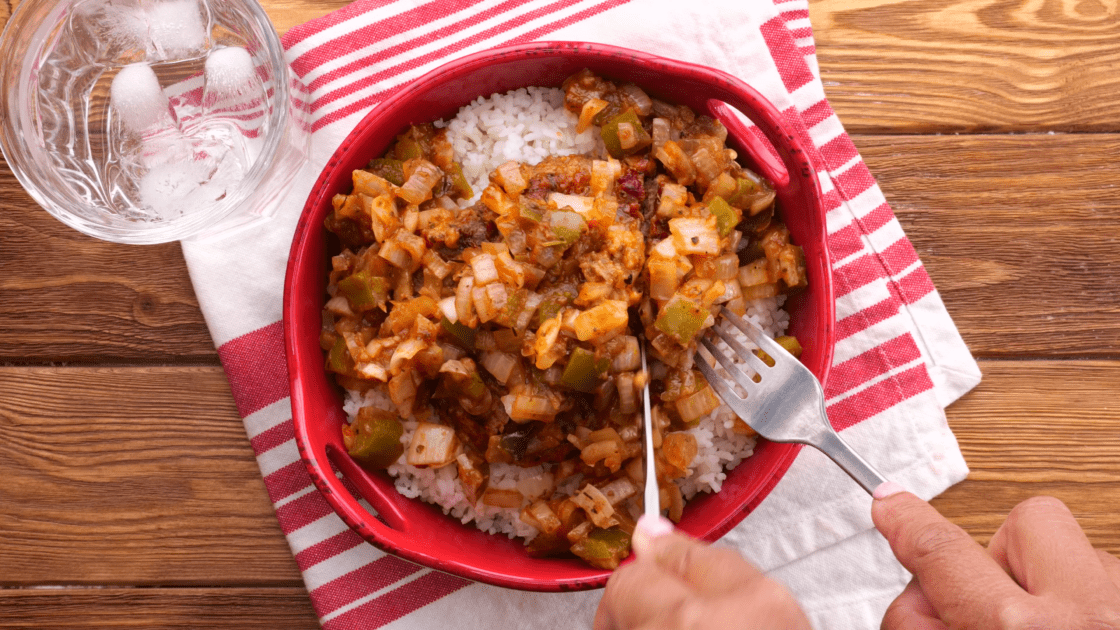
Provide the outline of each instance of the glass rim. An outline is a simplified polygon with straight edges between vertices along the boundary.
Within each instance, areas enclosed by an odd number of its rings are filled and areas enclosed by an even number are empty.
[[[36,145],[35,134],[28,135],[25,131],[36,126],[35,113],[28,100],[29,64],[40,59],[47,39],[43,36],[58,25],[49,20],[56,13],[76,4],[76,0],[26,0],[17,4],[0,37],[0,153],[24,189],[35,202],[57,219],[84,234],[109,241],[130,244],[154,244],[180,240],[199,234],[231,215],[252,198],[254,192],[266,179],[291,125],[292,85],[294,74],[285,58],[285,53],[278,34],[263,8],[256,0],[241,0],[260,33],[266,60],[273,66],[274,88],[270,98],[269,129],[259,155],[238,187],[220,203],[204,210],[159,223],[117,221],[98,223],[68,209],[75,200],[54,190],[61,180],[35,172],[36,150],[46,150]],[[94,204],[82,204],[94,213],[103,214],[107,208]]]

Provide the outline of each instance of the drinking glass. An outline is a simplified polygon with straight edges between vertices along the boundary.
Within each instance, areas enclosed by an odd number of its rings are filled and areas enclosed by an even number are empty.
[[[148,244],[219,234],[268,219],[308,154],[307,90],[288,65],[277,34],[261,6],[252,0],[25,0],[15,9],[0,39],[0,148],[19,182],[42,207],[68,225],[91,236],[123,243]]]

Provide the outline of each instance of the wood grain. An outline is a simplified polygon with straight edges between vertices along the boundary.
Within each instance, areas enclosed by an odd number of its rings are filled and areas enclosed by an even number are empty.
[[[856,136],[856,142],[911,238],[971,348],[981,356],[1120,357],[1120,275],[1101,272],[1120,263],[1120,225],[1114,219],[1120,208],[1112,183],[1120,178],[1120,165],[1111,157],[1120,154],[1120,135],[1101,135]],[[0,170],[0,233],[6,234],[0,252],[0,268],[20,270],[0,278],[0,361],[38,363],[53,361],[98,362],[218,363],[195,299],[178,246],[130,247],[98,241],[61,227],[27,198],[11,176]]]
[[[0,368],[0,516],[0,586],[43,584],[70,585],[299,586],[300,578],[264,492],[260,475],[219,369],[178,368]],[[973,472],[969,479],[938,500],[940,509],[979,538],[989,537],[1013,505],[1029,496],[1044,493],[1062,497],[1081,518],[1093,543],[1120,554],[1120,517],[1114,510],[1120,487],[1120,410],[1116,395],[1120,361],[984,361],[982,385],[949,409],[949,419]]]
[[[0,278],[0,362],[36,363],[49,362],[216,362],[216,355],[196,300],[179,245],[131,246],[99,241],[64,226],[36,204],[19,185],[6,164],[0,160],[0,268],[6,271]]]
[[[1120,275],[1104,271],[1120,267],[1120,201],[1113,183],[1120,179],[1120,165],[1111,157],[1120,154],[1120,136],[1109,134],[938,136],[859,136],[855,140],[974,354],[989,357],[1120,357]]]
[[[319,624],[304,589],[292,588],[224,588],[68,589],[54,590],[30,589],[0,590],[0,628],[50,628],[56,630],[100,628],[130,628],[264,630],[318,630]]]
[[[1120,556],[1120,516],[1115,509],[1120,497],[1120,407],[1118,400],[1120,365],[1114,361],[981,361],[984,379],[978,387],[947,409],[948,419],[972,471],[966,481],[953,487],[932,503],[944,514],[985,544],[1015,504],[1033,496],[1050,495],[1066,501],[1095,545]]]
[[[223,373],[217,368],[0,368],[0,513],[0,585],[54,584],[211,585],[227,584],[300,586],[301,582],[293,557],[283,538]]]
[[[1006,132],[1011,131],[1115,131],[1120,128],[1120,78],[1114,70],[1120,62],[1120,10],[1114,0],[933,0],[922,2],[899,0],[810,0],[810,11],[824,86],[832,105],[852,133]]]

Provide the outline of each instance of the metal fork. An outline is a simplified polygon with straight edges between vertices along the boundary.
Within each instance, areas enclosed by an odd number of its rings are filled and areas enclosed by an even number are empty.
[[[700,341],[710,354],[726,369],[732,380],[747,392],[747,399],[740,397],[725,378],[719,375],[699,350],[695,355],[696,364],[709,383],[722,399],[743,421],[765,438],[774,442],[791,442],[811,445],[828,456],[870,494],[887,479],[851,448],[832,427],[827,417],[822,387],[814,375],[791,354],[754,324],[723,308],[723,319],[740,330],[775,362],[772,367],[737,340],[725,326],[718,324],[710,330],[718,336],[760,376],[758,383],[706,336]]]

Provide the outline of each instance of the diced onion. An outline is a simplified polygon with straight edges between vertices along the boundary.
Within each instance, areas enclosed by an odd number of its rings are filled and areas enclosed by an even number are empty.
[[[577,337],[581,341],[606,338],[612,333],[625,329],[629,323],[629,318],[626,301],[606,300],[600,304],[579,314],[575,319],[573,327]]]
[[[474,282],[476,287],[480,287],[499,280],[498,272],[492,255],[488,254],[479,254],[470,259],[470,264],[475,278]]]
[[[402,368],[404,362],[409,360],[426,347],[426,345],[423,341],[416,339],[408,339],[398,345],[391,358],[389,368],[391,372],[395,373]]]
[[[472,294],[474,283],[473,277],[469,276],[465,276],[461,278],[456,290],[455,303],[458,320],[470,325],[474,313],[473,309]]]
[[[559,210],[568,207],[581,215],[587,215],[593,210],[594,198],[582,196],[563,194],[554,192],[549,195],[549,201],[554,202]],[[579,226],[563,226],[575,229],[580,229]],[[553,225],[556,225],[555,213],[554,213]]]
[[[496,169],[497,179],[501,185],[509,195],[518,195],[528,187],[528,182],[521,170],[521,165],[516,161],[511,160],[503,164]]]
[[[651,259],[647,264],[650,279],[649,294],[652,299],[662,301],[669,300],[677,290],[679,281],[678,268],[676,263],[670,260],[658,259]]]
[[[524,301],[521,312],[518,315],[514,328],[519,331],[524,331],[528,326],[539,305],[543,302],[543,296],[534,292],[529,292]]]
[[[419,467],[439,467],[449,464],[455,460],[456,452],[459,446],[459,441],[451,427],[432,423],[420,422],[413,435],[407,451],[406,463]]]
[[[602,493],[612,505],[617,505],[626,499],[638,493],[638,487],[628,477],[621,477],[602,486],[600,490]]]
[[[402,186],[397,190],[397,195],[410,204],[418,205],[432,198],[432,190],[444,174],[433,164],[422,159],[418,159],[411,174]]]
[[[714,300],[715,305],[716,304],[726,303],[741,297],[742,293],[740,285],[737,280],[723,280],[724,290],[721,296]]]
[[[350,316],[355,315],[350,307],[349,302],[345,296],[340,295],[328,300],[325,306],[325,310],[336,315],[341,315]]]
[[[413,372],[409,371],[404,371],[395,376],[389,381],[388,386],[389,395],[402,417],[408,417],[412,414],[412,410],[417,392],[416,383],[413,376]]]
[[[618,338],[623,342],[622,349],[616,353],[612,360],[610,371],[614,373],[633,371],[639,369],[641,364],[640,359],[640,349],[638,339],[632,336],[626,336]]]
[[[617,134],[620,147],[624,150],[632,148],[637,145],[638,139],[637,134],[632,123],[627,122],[622,122],[617,125]]]
[[[617,380],[617,388],[619,396],[619,410],[623,413],[633,413],[637,411],[637,397],[634,390],[634,378],[632,373],[627,372],[618,375]]]
[[[482,503],[489,506],[503,508],[520,508],[523,502],[523,497],[520,492],[514,489],[507,489],[487,488],[484,492],[481,498]]]
[[[439,254],[429,249],[424,255],[422,261],[426,270],[431,272],[436,277],[441,280],[447,277],[452,271],[451,267]]]
[[[652,146],[654,150],[660,148],[666,141],[670,140],[670,126],[668,120],[664,118],[654,118],[651,124],[651,130]]]
[[[640,116],[646,116],[650,114],[652,110],[652,99],[640,87],[633,83],[625,83],[619,86],[619,90],[629,101],[636,113]]]
[[[520,423],[536,420],[536,421],[549,422],[553,420],[558,411],[554,406],[551,400],[542,396],[535,396],[524,394],[509,394],[501,398],[510,419]]]
[[[716,224],[716,217],[710,216],[704,219],[694,218],[677,218],[669,220],[669,228],[673,236],[673,244],[678,252],[686,254],[697,254],[714,255],[720,252],[719,234]]]
[[[596,98],[592,98],[585,102],[581,110],[576,130],[576,134],[581,134],[591,126],[596,115],[609,105],[607,101]]]
[[[362,196],[361,200],[364,212],[369,215],[372,227],[376,240],[380,243],[388,239],[399,226],[395,203],[391,195],[386,194],[375,197]]]
[[[520,520],[546,534],[551,534],[557,531],[562,525],[560,520],[544,500],[540,500],[521,511]]]
[[[599,489],[588,483],[580,492],[573,496],[572,500],[586,512],[589,518],[597,527],[608,528],[617,524],[617,520],[613,518],[615,512],[610,502]]]
[[[484,352],[481,357],[481,364],[488,371],[502,384],[506,383],[517,364],[517,360],[513,355],[502,352]]]
[[[738,257],[734,254],[726,254],[715,259],[714,264],[714,273],[713,278],[719,280],[726,280],[736,278],[739,272]]]
[[[454,296],[450,296],[439,301],[439,307],[443,315],[450,323],[457,323],[459,318],[456,303],[456,299]]]
[[[760,258],[740,268],[738,275],[739,282],[742,287],[752,287],[758,285],[770,283],[771,281],[768,270],[768,265],[766,259]]]
[[[681,417],[684,422],[691,422],[707,415],[719,407],[722,403],[713,391],[711,387],[705,387],[686,397],[676,401],[676,408]]]
[[[621,174],[621,164],[618,160],[611,159],[607,160],[592,160],[590,184],[592,197],[599,197],[605,195],[613,194],[615,184],[618,178]]]

